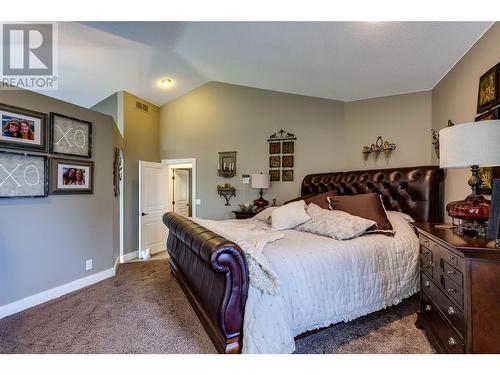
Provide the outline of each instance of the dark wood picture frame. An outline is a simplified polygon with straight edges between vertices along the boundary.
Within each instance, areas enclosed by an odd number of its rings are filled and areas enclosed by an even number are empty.
[[[44,169],[43,176],[43,194],[37,195],[16,195],[14,196],[0,195],[0,199],[7,199],[30,198],[40,198],[47,197],[49,193],[49,185],[48,181],[49,169],[48,157],[45,155],[39,155],[23,153],[15,152],[4,151],[0,150],[0,163],[1,161],[1,155],[13,155],[21,157],[30,158],[39,158],[43,160],[43,165]],[[5,171],[8,173],[12,173],[14,171]]]
[[[480,194],[488,195],[492,195],[492,184],[493,180],[500,177],[500,167],[480,167],[479,170],[479,175],[483,180],[483,184],[480,186],[479,191]],[[500,107],[496,107],[480,115],[475,118],[475,122],[491,120],[495,120],[500,118]],[[484,175],[489,175],[489,183],[484,179]]]
[[[49,119],[50,127],[49,125],[50,133],[49,137],[50,139],[50,153],[58,155],[75,156],[73,157],[92,158],[92,131],[93,126],[91,122],[84,120],[61,114],[52,112],[51,111]],[[77,122],[77,123],[84,124],[88,126],[88,137],[87,142],[88,148],[88,152],[84,154],[67,152],[62,152],[54,150],[54,140],[55,132],[54,128],[56,124],[55,123],[57,117]]]
[[[273,156],[269,156],[269,168],[280,168],[281,166],[281,158],[280,156],[272,155]]]
[[[500,70],[500,63],[490,69],[480,77],[479,82],[477,104],[477,113],[479,114],[495,106],[500,103],[500,95],[499,91],[500,87],[500,82],[499,78]],[[485,81],[491,79],[491,88],[493,92],[491,99],[481,102],[481,97],[484,87]]]
[[[275,169],[273,170],[269,170],[270,177],[270,181],[271,181],[275,182],[280,181],[280,177],[281,177],[280,173],[280,169]]]
[[[287,182],[295,181],[294,180],[294,170],[292,169],[283,169],[282,172],[282,181]]]
[[[476,117],[474,121],[476,122],[480,121],[495,120],[500,118],[500,107],[497,107],[492,109]]]
[[[26,116],[35,118],[40,120],[40,143],[39,145],[16,141],[9,141],[4,139],[0,139],[0,147],[5,148],[29,151],[40,152],[47,152],[47,136],[48,132],[47,119],[47,114],[27,109],[0,103],[0,111],[5,111],[21,115],[18,117]],[[1,130],[0,134],[2,134],[4,125],[3,123],[3,119],[0,118]]]
[[[273,155],[280,154],[281,152],[281,143],[279,142],[270,142],[269,145],[269,154]]]
[[[285,154],[293,154],[294,152],[294,141],[284,141],[282,147],[282,153]]]
[[[72,195],[89,194],[93,194],[94,180],[94,162],[89,160],[67,159],[63,158],[51,157],[50,160],[50,182],[49,186],[51,195]],[[58,188],[59,167],[58,169],[59,164],[66,164],[74,166],[89,167],[89,174],[90,178],[89,187],[85,189],[83,188]]]

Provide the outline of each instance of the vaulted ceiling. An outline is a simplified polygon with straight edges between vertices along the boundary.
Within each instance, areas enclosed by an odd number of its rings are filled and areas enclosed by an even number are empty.
[[[487,30],[493,24],[489,22],[91,22],[81,23],[65,22],[59,24],[59,89],[45,94],[88,107],[117,91],[126,90],[155,104],[162,105],[209,81],[218,81],[260,88],[345,101],[349,101],[432,89],[439,81]],[[174,79],[173,87],[166,89],[159,86],[158,82],[165,77]]]

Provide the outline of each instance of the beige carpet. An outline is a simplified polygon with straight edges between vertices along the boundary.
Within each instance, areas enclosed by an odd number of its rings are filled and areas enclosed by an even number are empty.
[[[137,262],[121,265],[117,276],[76,292],[0,320],[0,353],[215,353],[215,349],[180,288],[169,272],[166,259],[143,262]],[[297,353],[431,353],[433,350],[422,332],[414,327],[417,299],[412,298],[399,305],[354,321],[337,325],[297,341]]]

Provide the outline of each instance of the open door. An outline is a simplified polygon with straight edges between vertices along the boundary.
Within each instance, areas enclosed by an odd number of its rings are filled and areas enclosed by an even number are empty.
[[[142,251],[149,248],[151,255],[166,249],[166,236],[167,232],[162,220],[162,216],[168,209],[168,170],[167,166],[161,163],[143,161],[139,161],[139,258],[142,258]]]
[[[190,169],[173,169],[172,181],[173,191],[173,199],[172,203],[173,207],[173,211],[187,217],[191,215],[190,203],[191,199],[190,194]]]

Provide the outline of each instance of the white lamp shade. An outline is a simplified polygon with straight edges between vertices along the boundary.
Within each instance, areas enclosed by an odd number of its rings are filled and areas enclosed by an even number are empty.
[[[439,131],[440,165],[441,168],[458,168],[469,167],[473,165],[484,166],[495,166],[500,165],[500,120],[492,120],[488,121],[482,121],[451,126],[443,129]]]
[[[252,188],[259,189],[268,189],[270,186],[270,175],[268,174],[264,174],[260,173],[258,174],[252,174],[251,185],[252,183]]]

